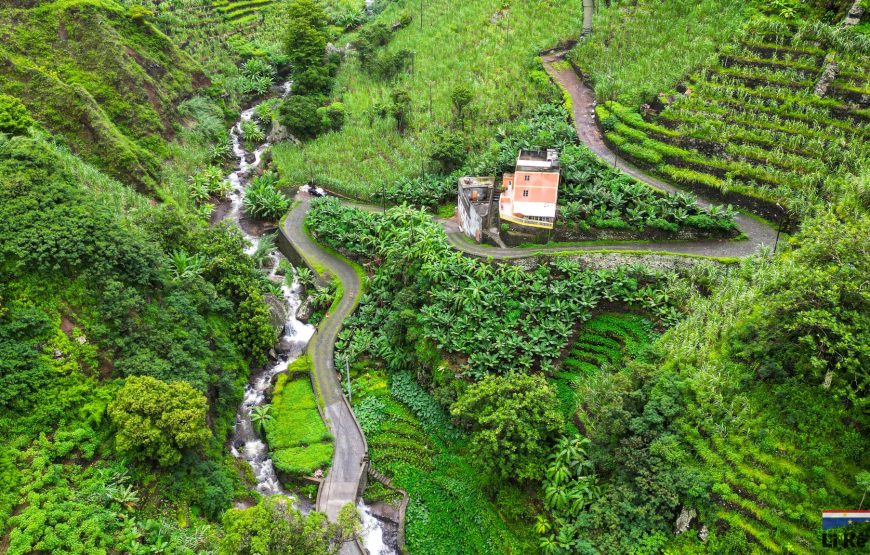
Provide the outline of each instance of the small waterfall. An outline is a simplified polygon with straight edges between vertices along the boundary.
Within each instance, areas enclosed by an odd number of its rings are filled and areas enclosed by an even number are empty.
[[[282,353],[277,361],[254,373],[245,389],[243,401],[238,410],[231,443],[231,452],[235,457],[247,460],[257,481],[256,490],[264,495],[287,494],[281,486],[270,458],[267,446],[254,429],[250,416],[253,408],[263,404],[273,379],[288,368],[289,364],[301,354],[315,331],[314,326],[305,324],[294,318],[301,301],[301,286],[295,282],[290,286],[277,272],[284,257],[276,251],[272,255],[269,278],[274,281],[281,281],[283,300],[287,315],[282,336],[279,341]],[[271,144],[265,142],[252,151],[246,150],[242,132],[242,123],[253,119],[256,105],[242,112],[239,120],[231,130],[232,151],[238,160],[238,168],[228,176],[232,189],[230,196],[231,205],[226,217],[234,221],[250,244],[246,251],[250,255],[257,249],[260,238],[246,232],[240,222],[245,189],[251,178],[251,173],[259,166],[263,153]],[[291,88],[289,82],[280,86],[281,95],[286,96]]]
[[[360,501],[357,506],[358,511],[360,515],[362,524],[361,531],[362,543],[370,555],[396,555],[396,550],[388,544],[382,524],[372,513],[370,508]],[[396,538],[392,538],[393,544]]]
[[[264,495],[288,494],[281,486],[265,443],[254,429],[250,416],[253,408],[263,404],[273,379],[287,370],[288,366],[303,353],[316,328],[297,320],[295,315],[301,303],[301,287],[295,279],[291,286],[277,274],[281,261],[286,259],[276,250],[272,255],[269,279],[282,282],[283,301],[286,309],[287,317],[279,343],[281,354],[277,361],[252,374],[245,390],[243,401],[237,412],[231,443],[231,452],[234,457],[243,459],[249,463],[257,482],[256,487],[258,492]],[[256,251],[260,238],[247,232],[241,224],[242,210],[245,188],[250,181],[252,172],[258,168],[263,154],[270,144],[265,142],[252,151],[246,150],[242,132],[242,123],[251,120],[255,114],[256,105],[243,111],[238,122],[231,129],[232,150],[238,161],[238,169],[227,176],[233,189],[230,195],[231,206],[225,217],[235,222],[250,245],[246,250],[249,255]],[[392,555],[397,552],[385,544],[383,527],[361,500],[358,507],[363,523],[362,539],[370,555]],[[286,97],[290,93],[291,82],[286,82],[279,87],[281,96]],[[296,508],[307,512],[310,506],[302,506],[297,498]]]

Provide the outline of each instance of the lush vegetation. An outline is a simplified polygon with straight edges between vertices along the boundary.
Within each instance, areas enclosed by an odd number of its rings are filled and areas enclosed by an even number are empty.
[[[545,99],[558,100],[562,97],[550,83],[538,60],[538,53],[580,30],[581,2],[577,0],[555,3],[539,1],[516,3],[508,7],[489,2],[428,1],[423,4],[423,26],[420,30],[420,4],[410,0],[391,1],[372,23],[382,30],[355,34],[356,54],[347,56],[337,76],[333,95],[343,103],[346,116],[342,131],[325,134],[301,147],[285,144],[275,148],[275,157],[280,169],[292,183],[314,180],[319,184],[348,195],[368,199],[375,192],[398,181],[441,169],[440,160],[430,161],[430,155],[445,151],[444,140],[454,141],[458,132],[463,154],[486,145],[499,125],[528,111]],[[474,92],[470,101],[453,93],[462,85]],[[398,23],[400,28],[391,34],[392,24]]]
[[[273,390],[271,404],[268,412],[271,417],[265,422],[264,426],[274,466],[285,478],[296,478],[312,475],[316,469],[327,469],[331,464],[333,452],[332,438],[328,432],[319,412],[310,379],[310,362],[303,356],[290,364],[286,372],[278,376]]]
[[[322,513],[313,512],[303,515],[292,507],[289,498],[271,497],[252,507],[245,509],[231,509],[225,515],[223,521],[227,534],[222,538],[218,552],[223,555],[248,554],[273,554],[277,555],[316,554],[333,555],[337,553],[341,543],[351,537],[356,530],[353,520],[356,511],[352,506],[343,508],[337,524],[329,523]]]
[[[306,219],[313,236],[352,257],[376,261],[373,278],[356,314],[347,323],[337,346],[337,358],[348,356],[353,360],[371,359],[391,372],[391,392],[412,408],[424,426],[436,424],[452,436],[452,427],[442,415],[446,405],[469,432],[469,443],[463,443],[461,452],[473,456],[482,484],[500,480],[502,476],[514,481],[539,479],[545,469],[546,455],[563,429],[557,396],[539,376],[556,376],[559,354],[569,346],[577,325],[590,318],[596,306],[605,302],[632,305],[669,324],[679,318],[679,307],[703,272],[689,281],[673,275],[663,275],[640,268],[588,271],[569,259],[559,259],[530,271],[515,265],[496,266],[464,257],[450,248],[442,229],[423,212],[396,207],[385,214],[363,212],[330,198],[314,201]],[[378,456],[377,437],[389,404],[385,398],[369,401],[355,397],[362,425],[371,441],[374,466],[399,477],[401,470],[392,468],[391,459]],[[411,448],[419,436],[414,434],[387,452],[408,461],[421,447]],[[396,383],[407,384],[406,369],[414,369],[416,378],[433,394],[436,404],[417,383],[402,387],[415,388],[419,394],[397,393]],[[428,522],[448,518],[448,506],[427,504]],[[425,471],[423,454],[412,463]],[[508,524],[491,523],[491,532]],[[396,480],[400,486],[415,489],[406,481]]]
[[[262,291],[264,280],[244,253],[245,243],[239,233],[224,225],[210,228],[170,207],[153,205],[34,131],[32,135],[0,139],[2,236],[0,260],[6,279],[1,289],[0,330],[3,368],[0,428],[10,447],[3,458],[0,523],[9,552],[98,550],[138,552],[143,546],[170,545],[179,552],[194,552],[207,545],[214,534],[214,523],[236,495],[245,495],[235,465],[222,450],[247,376],[248,361],[260,361],[275,339]]]
[[[471,377],[481,378],[487,373],[506,374],[509,370],[550,372],[572,333],[574,323],[588,319],[597,305],[604,302],[629,304],[644,309],[669,324],[679,318],[678,305],[692,292],[688,282],[641,267],[590,270],[569,259],[558,259],[529,271],[518,265],[495,266],[459,255],[450,246],[441,227],[422,212],[397,207],[384,214],[370,213],[347,207],[331,197],[314,202],[307,216],[308,227],[318,239],[351,256],[378,259],[381,263],[356,315],[347,323],[350,330],[358,325],[366,329],[355,336],[349,348],[352,358],[367,352],[385,360],[390,369],[401,369],[410,364],[434,364],[422,355],[435,349],[458,355],[461,369]],[[407,342],[420,343],[420,357],[408,352]],[[402,313],[401,308],[407,302],[411,313]],[[405,292],[396,301],[396,288]],[[499,341],[488,341],[487,337],[499,337]]]
[[[491,477],[467,453],[468,436],[450,424],[448,413],[406,372],[387,375],[366,362],[352,364],[354,410],[367,436],[373,468],[390,476],[394,485],[408,491],[410,498],[407,513],[407,546],[411,553],[445,554],[458,552],[479,554],[490,553],[496,545],[499,553],[521,554],[534,551],[536,542],[529,500],[522,490],[510,484],[500,485],[495,500],[490,494],[493,488]],[[370,483],[364,497],[372,499],[380,489]],[[468,507],[474,510],[457,510],[457,507]]]
[[[345,507],[335,525],[316,513],[301,515],[281,496],[265,499],[252,490],[250,469],[227,452],[228,438],[251,366],[262,365],[277,336],[266,300],[281,288],[265,277],[274,243],[266,238],[252,254],[238,229],[205,220],[229,195],[230,127],[241,107],[268,97],[239,128],[246,148],[288,132],[300,140],[263,153],[281,172],[255,171],[242,208],[253,218],[278,220],[290,204],[285,192],[308,180],[363,198],[433,209],[453,201],[457,175],[498,175],[511,169],[519,148],[560,148],[563,168],[559,227],[577,233],[668,237],[734,234],[731,208],[700,209],[688,195],[661,195],[614,171],[577,144],[566,101],[542,70],[537,52],[579,32],[582,2],[374,2],[368,23],[361,0],[18,0],[0,11],[0,299],[0,552],[24,553],[332,553],[356,531],[354,507]],[[746,4],[642,0],[599,5],[593,32],[570,54],[599,94],[597,115],[608,139],[621,153],[678,184],[713,192],[775,220],[777,201],[798,216],[777,254],[764,250],[728,268],[703,261],[664,271],[568,255],[498,264],[454,253],[440,226],[424,212],[401,206],[377,215],[325,199],[312,204],[307,227],[318,240],[365,265],[369,288],[336,344],[336,357],[351,359],[354,409],[368,438],[372,466],[410,494],[406,542],[413,553],[816,553],[821,551],[820,508],[862,506],[868,490],[867,394],[870,363],[870,222],[867,185],[867,18],[849,30],[840,26],[847,3],[772,0]],[[277,379],[270,404],[252,410],[251,421],[271,445],[275,466],[287,481],[330,465],[333,447],[310,387],[304,356]],[[324,287],[299,270],[315,323],[342,292],[338,281]],[[395,502],[395,495],[373,484],[365,498]],[[293,79],[292,95],[280,99],[276,84]]]
[[[772,19],[760,19],[745,26],[738,42],[721,47],[716,60],[692,72],[678,93],[661,98],[660,108],[645,118],[632,108],[614,101],[600,105],[596,110],[609,140],[625,154],[679,184],[726,194],[734,192],[745,198],[744,205],[752,206],[753,199],[782,204],[801,217],[823,202],[841,198],[852,179],[866,166],[868,112],[861,95],[867,93],[865,76],[870,63],[870,41],[859,32],[819,23],[788,24]],[[816,94],[820,68],[830,59],[836,59],[839,70],[823,95]],[[770,210],[771,217],[783,216]]]

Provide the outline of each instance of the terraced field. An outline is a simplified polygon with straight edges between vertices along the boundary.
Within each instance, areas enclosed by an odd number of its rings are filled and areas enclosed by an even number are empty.
[[[247,23],[258,19],[258,14],[264,9],[273,4],[273,0],[213,0],[212,4],[218,13],[220,13],[226,20],[241,24]]]
[[[531,509],[518,488],[509,484],[502,484],[503,491],[495,502],[487,495],[486,476],[463,452],[467,436],[452,426],[440,405],[407,373],[392,374],[388,382],[385,372],[357,363],[352,370],[354,411],[366,435],[372,468],[392,479],[394,485],[408,492],[410,500],[407,510],[407,545],[410,553],[491,553],[491,546],[498,545],[503,553],[534,553],[536,542],[530,520]],[[381,490],[378,485],[366,492],[366,498]],[[522,514],[527,521],[515,521]]]
[[[743,205],[759,209],[766,217],[777,218],[771,207],[778,202],[801,214],[813,203],[838,197],[849,179],[870,156],[870,82],[870,42],[862,36],[822,25],[799,28],[764,21],[745,31],[738,42],[720,50],[717,63],[691,74],[678,94],[660,97],[663,106],[652,106],[647,117],[615,102],[606,102],[596,108],[608,140],[634,161],[655,169],[661,176],[689,187],[741,195]],[[838,64],[835,78],[820,96],[815,93],[823,70],[832,59]]]
[[[564,359],[561,370],[555,374],[553,381],[562,411],[568,422],[572,421],[580,401],[579,391],[585,381],[596,373],[609,371],[614,368],[627,356],[638,356],[653,339],[652,322],[638,315],[622,313],[607,313],[595,317],[585,324],[572,347],[568,357]]]
[[[713,496],[719,506],[716,516],[720,523],[745,532],[748,538],[765,552],[807,554],[823,552],[818,531],[821,527],[821,509],[839,505],[841,499],[853,499],[858,495],[841,476],[855,475],[856,468],[825,468],[814,465],[809,472],[805,461],[800,460],[805,456],[807,446],[780,440],[772,444],[761,431],[757,437],[745,437],[722,430],[708,430],[686,425],[683,429],[683,433],[700,461],[717,482],[712,486]],[[773,415],[765,413],[754,419],[759,431],[769,426]]]

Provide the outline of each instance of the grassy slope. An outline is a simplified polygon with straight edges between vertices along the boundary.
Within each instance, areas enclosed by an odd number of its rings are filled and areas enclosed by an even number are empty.
[[[747,3],[734,0],[717,1],[667,0],[660,2],[642,1],[623,1],[612,3],[612,8],[599,10],[594,18],[593,33],[579,44],[571,53],[570,59],[588,74],[598,99],[617,99],[630,105],[651,101],[658,92],[670,90],[679,78],[705,60],[724,41],[730,38],[742,21]]]
[[[495,128],[503,121],[517,116],[553,92],[536,59],[537,52],[575,34],[580,29],[581,5],[580,0],[514,2],[504,17],[493,22],[493,17],[505,3],[494,0],[481,0],[459,3],[448,0],[432,0],[425,3],[424,31],[419,28],[419,4],[409,0],[401,0],[390,4],[377,20],[389,24],[409,12],[418,19],[397,33],[387,49],[390,53],[402,49],[416,50],[414,77],[406,75],[401,80],[410,90],[413,101],[413,129],[404,137],[397,135],[391,120],[378,119],[373,113],[374,106],[388,97],[390,85],[367,75],[355,61],[350,61],[340,70],[336,92],[348,109],[348,119],[343,130],[325,135],[300,148],[287,144],[277,146],[274,150],[276,161],[291,181],[298,182],[313,177],[348,194],[365,197],[382,183],[419,173],[435,126],[451,119],[450,94],[454,87],[463,83],[472,87],[475,95],[473,107],[476,112],[469,131],[475,145],[487,144]],[[431,83],[433,113],[430,121],[428,108]]]
[[[317,468],[325,468],[330,465],[333,453],[332,440],[319,413],[309,377],[310,363],[306,356],[295,360],[288,368],[287,373],[279,376],[274,388],[271,413],[274,418],[266,424],[266,431],[270,449],[276,469],[293,476],[311,475]]]
[[[195,63],[149,23],[130,17],[119,4],[111,0],[59,0],[29,8],[0,8],[0,91],[20,97],[41,123],[66,139],[70,147],[114,176],[145,188],[152,188],[159,171],[159,156],[165,152],[165,139],[172,137],[177,103],[207,81]]]

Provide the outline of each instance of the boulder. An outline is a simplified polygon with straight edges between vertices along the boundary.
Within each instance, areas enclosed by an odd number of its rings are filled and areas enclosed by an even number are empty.
[[[302,322],[307,323],[313,314],[314,310],[314,303],[309,295],[300,305],[296,313],[296,319]]]
[[[289,317],[286,305],[283,300],[272,294],[267,294],[265,297],[270,313],[270,321],[275,331],[276,337],[280,336],[283,332],[285,324]]]
[[[681,511],[675,523],[675,534],[680,534],[688,530],[692,520],[698,515],[693,508],[688,508],[684,506]]]
[[[279,340],[276,349],[279,354],[285,354],[289,353],[294,350],[295,344],[292,338],[286,336],[282,336]]]
[[[267,136],[267,141],[272,144],[275,144],[292,138],[286,126],[282,125],[278,120],[274,120],[270,131]]]

